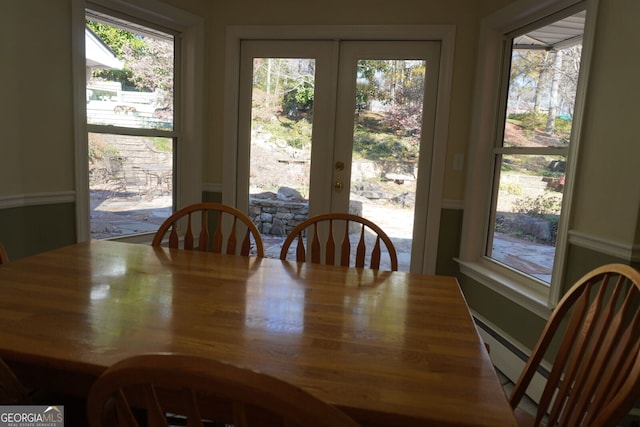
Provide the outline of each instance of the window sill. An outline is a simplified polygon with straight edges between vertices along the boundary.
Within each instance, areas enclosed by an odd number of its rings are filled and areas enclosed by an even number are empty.
[[[475,261],[472,262],[455,259],[460,266],[461,273],[476,281],[497,293],[546,320],[550,315],[551,311],[547,304],[548,295],[544,293],[531,288],[515,277],[511,277],[511,275],[502,273],[498,268],[491,268],[481,262]]]

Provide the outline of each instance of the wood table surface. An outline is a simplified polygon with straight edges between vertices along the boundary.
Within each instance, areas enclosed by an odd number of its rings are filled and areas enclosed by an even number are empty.
[[[29,381],[84,395],[95,378],[116,361],[139,353],[172,352],[206,356],[264,372],[299,386],[322,399],[340,407],[365,425],[447,425],[504,426],[516,424],[486,350],[479,338],[456,278],[295,263],[284,261],[155,248],[149,246],[105,241],[90,241],[51,251],[0,266],[0,355],[26,375],[35,371]]]

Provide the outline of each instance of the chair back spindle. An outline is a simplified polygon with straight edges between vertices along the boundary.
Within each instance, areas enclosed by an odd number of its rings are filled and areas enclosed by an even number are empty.
[[[0,242],[0,265],[3,264],[8,264],[9,262],[9,257],[3,245]]]
[[[595,269],[578,281],[563,297],[549,319],[510,397],[511,408],[516,408],[524,395],[536,371],[543,360],[553,361],[552,368],[538,405],[538,411],[531,425],[576,426],[615,426],[636,404],[640,395],[640,273],[631,267],[620,264],[610,264]],[[515,415],[527,417],[518,410]]]
[[[182,241],[182,249],[189,250],[210,251],[216,253],[222,253],[248,256],[254,254],[259,257],[264,257],[264,247],[260,233],[254,223],[242,212],[232,207],[216,203],[199,203],[182,208],[165,220],[156,233],[151,246],[162,246],[166,232],[169,232],[168,247],[179,249]],[[213,235],[211,235],[209,228],[212,215],[217,215]],[[239,249],[237,233],[244,233]],[[199,211],[200,224],[194,224],[195,216]],[[199,228],[197,246],[195,240],[195,228]],[[226,221],[230,221],[230,227],[226,231],[225,226]],[[181,240],[180,233],[181,228],[185,230]]]
[[[287,259],[290,246],[296,241],[295,255],[296,261],[303,262],[322,263],[332,265],[349,266],[353,264],[356,268],[366,268],[367,258],[371,269],[380,269],[382,256],[382,245],[384,244],[389,257],[389,270],[396,271],[398,267],[397,253],[391,240],[381,228],[371,221],[356,215],[341,213],[330,213],[309,218],[302,222],[291,231],[283,244],[280,256],[283,260]],[[354,254],[352,251],[350,234],[353,224],[359,232],[359,237],[357,241]],[[367,241],[367,234],[373,234],[373,243]],[[321,232],[320,225],[325,225]],[[336,254],[338,246],[340,253]]]

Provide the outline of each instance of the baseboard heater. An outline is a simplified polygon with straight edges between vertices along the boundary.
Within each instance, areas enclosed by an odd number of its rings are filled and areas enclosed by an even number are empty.
[[[473,313],[473,317],[481,337],[490,347],[490,355],[493,365],[513,383],[517,381],[530,355],[530,351],[496,327],[476,313]],[[537,404],[539,401],[550,372],[549,367],[544,365],[539,367],[537,373],[535,374],[527,391],[527,396]]]
[[[506,333],[493,325],[477,313],[473,312],[472,314],[479,333],[485,343],[489,344],[490,348],[490,357],[494,366],[512,382],[515,383],[518,379],[530,355],[530,351],[507,335]],[[545,384],[550,372],[550,365],[543,363],[543,366],[539,367],[527,391],[527,396],[537,404],[543,391]],[[624,420],[618,425],[626,427],[636,427],[640,426],[640,407],[636,406]]]

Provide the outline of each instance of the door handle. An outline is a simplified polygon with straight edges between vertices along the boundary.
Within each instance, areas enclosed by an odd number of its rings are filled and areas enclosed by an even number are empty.
[[[344,186],[343,182],[340,180],[339,180],[335,182],[334,187],[337,190],[342,190]]]

